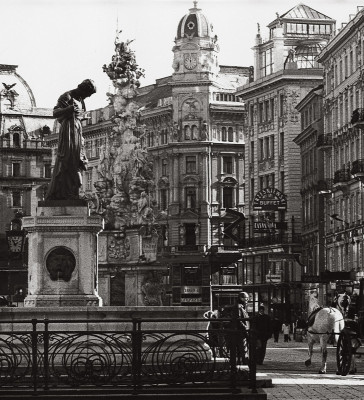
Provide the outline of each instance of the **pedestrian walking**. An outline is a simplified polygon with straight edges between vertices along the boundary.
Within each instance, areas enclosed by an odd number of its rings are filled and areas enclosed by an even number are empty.
[[[272,334],[272,324],[271,319],[269,315],[265,314],[265,308],[262,304],[259,308],[259,311],[257,315],[253,317],[252,323],[252,327],[257,338],[256,343],[256,361],[258,365],[262,365],[265,357],[266,351],[267,341],[271,338]]]
[[[281,330],[282,324],[282,322],[277,318],[279,317],[274,317],[272,324],[274,340],[275,343],[278,343],[279,338],[279,334]]]
[[[286,320],[282,325],[282,331],[284,335],[284,342],[287,342],[291,340],[290,335],[290,326],[288,322]]]

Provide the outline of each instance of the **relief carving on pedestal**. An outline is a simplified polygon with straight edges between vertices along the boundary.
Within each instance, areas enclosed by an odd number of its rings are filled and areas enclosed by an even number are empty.
[[[46,262],[46,267],[50,275],[51,281],[63,280],[66,282],[70,281],[72,273],[74,270],[76,265],[76,261],[74,256],[72,252],[64,247],[57,247],[51,251],[47,257]]]

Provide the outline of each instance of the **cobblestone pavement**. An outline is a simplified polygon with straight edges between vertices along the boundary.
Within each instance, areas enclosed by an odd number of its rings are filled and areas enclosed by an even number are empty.
[[[356,360],[357,364],[357,374],[344,377],[336,375],[336,348],[332,346],[328,346],[328,353],[327,374],[321,376],[317,373],[321,364],[321,358],[320,347],[315,345],[312,360],[312,366],[306,367],[304,362],[308,357],[306,341],[302,342],[298,342],[292,341],[285,344],[282,339],[279,343],[274,343],[272,339],[268,341],[266,357],[263,365],[257,367],[257,375],[263,377],[267,377],[272,379],[273,387],[263,389],[267,394],[268,400],[277,400],[290,399],[301,400],[305,399],[324,400],[364,400],[364,354]]]

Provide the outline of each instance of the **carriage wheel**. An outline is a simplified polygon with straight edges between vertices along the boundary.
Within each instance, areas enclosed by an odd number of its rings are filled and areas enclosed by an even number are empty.
[[[342,376],[346,376],[349,372],[351,364],[352,354],[351,339],[351,335],[344,329],[340,333],[337,345],[337,350],[336,354],[337,362],[338,373],[342,375]]]

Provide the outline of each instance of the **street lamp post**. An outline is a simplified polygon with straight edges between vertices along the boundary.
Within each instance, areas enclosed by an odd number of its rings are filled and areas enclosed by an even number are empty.
[[[15,215],[10,224],[10,230],[6,231],[6,237],[8,248],[9,255],[8,262],[9,272],[8,281],[8,285],[9,297],[13,292],[11,285],[11,276],[12,260],[21,258],[21,266],[24,267],[24,259],[23,259],[26,234],[25,230],[22,227],[22,219],[23,215],[21,212],[17,211]]]

